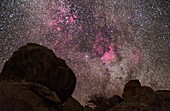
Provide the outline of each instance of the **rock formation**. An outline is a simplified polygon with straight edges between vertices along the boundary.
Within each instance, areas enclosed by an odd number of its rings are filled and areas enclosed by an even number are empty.
[[[92,102],[97,103],[95,109],[93,109],[88,106],[83,107],[80,103],[71,96],[75,88],[76,82],[76,78],[72,70],[66,65],[65,61],[61,59],[56,57],[52,50],[40,45],[30,43],[16,50],[13,54],[5,64],[0,77],[0,111],[170,111],[170,91],[164,90],[155,91],[151,88],[147,86],[141,86],[139,80],[132,80],[128,81],[125,85],[123,94],[122,95],[122,99],[120,96],[116,95],[110,98],[98,97]]]
[[[146,86],[141,86],[139,80],[131,80],[125,85],[123,94],[122,94],[124,101],[117,105],[113,107],[106,111],[170,111],[170,91],[155,91],[151,88]]]
[[[141,85],[139,81],[137,80],[131,80],[130,82],[129,80],[127,84],[125,84],[124,91],[122,95],[123,99],[125,99],[125,100],[133,97],[134,96],[135,96],[141,93]]]
[[[29,101],[35,102],[36,105],[36,101],[37,102],[34,97],[30,96],[31,95],[36,94],[37,98],[40,100],[43,98],[51,103],[51,100],[56,102],[57,103],[62,103],[66,101],[72,94],[75,88],[76,82],[76,78],[72,70],[66,65],[65,61],[61,59],[56,57],[52,50],[40,45],[31,43],[26,44],[28,45],[23,46],[13,53],[13,54],[5,64],[0,77],[0,92],[4,92],[13,97],[18,99],[23,94],[19,93],[20,89],[24,89],[25,90],[21,93],[25,93],[30,92],[27,97],[31,97]],[[13,96],[15,95],[14,93],[15,93],[20,95],[20,96]],[[22,101],[27,102],[27,100],[23,99],[21,99]],[[2,96],[3,94],[0,96],[3,100],[4,99]],[[14,91],[15,92],[11,93],[7,93],[10,92]],[[23,98],[27,98],[24,95],[23,96]],[[46,89],[43,92],[42,89]],[[2,86],[6,86],[6,88],[4,87]],[[44,111],[46,110],[42,110],[40,111]]]
[[[164,90],[155,91],[151,88],[147,86],[141,86],[139,80],[130,80],[125,84],[124,91],[122,95],[123,98],[122,98],[117,95],[114,96],[108,99],[106,99],[93,110],[95,111],[170,111],[170,91]]]

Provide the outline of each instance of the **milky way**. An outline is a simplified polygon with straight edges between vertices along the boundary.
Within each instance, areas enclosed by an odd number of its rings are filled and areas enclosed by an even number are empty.
[[[115,94],[121,94],[125,83],[130,79],[139,79],[143,85],[147,85],[152,87],[156,90],[161,89],[170,89],[170,31],[170,2],[167,0],[164,1],[154,0],[81,0],[36,0],[1,0],[0,5],[0,63],[1,61],[0,68],[1,71],[5,62],[17,48],[29,42],[32,42],[44,45],[53,50],[57,56],[63,58],[76,74],[77,80],[77,85],[75,90],[73,96],[83,104],[85,104],[91,94],[100,93],[109,97]]]

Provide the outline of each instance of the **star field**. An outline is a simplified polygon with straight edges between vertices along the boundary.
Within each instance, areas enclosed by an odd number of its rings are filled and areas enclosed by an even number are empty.
[[[155,0],[84,0],[24,0],[2,0],[0,4],[0,70],[2,70],[3,66],[6,61],[16,49],[29,42],[37,43],[46,46],[54,51],[57,56],[63,58],[76,74],[77,80],[76,88],[73,95],[81,104],[85,104],[91,94],[100,93],[109,97],[115,94],[122,94],[124,84],[131,79],[139,79],[143,85],[147,85],[152,87],[156,90],[161,89],[170,89],[170,35],[170,2],[167,0],[163,1]]]

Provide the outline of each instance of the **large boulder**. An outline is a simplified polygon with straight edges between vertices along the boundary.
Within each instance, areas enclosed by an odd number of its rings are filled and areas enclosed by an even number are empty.
[[[140,94],[141,92],[141,85],[139,81],[140,80],[131,80],[129,81],[125,84],[124,91],[122,95],[123,99],[126,99],[124,100],[129,99],[135,96]]]
[[[154,92],[154,91],[151,87],[145,86],[141,86],[140,82],[138,81],[140,80],[131,80],[126,83],[123,91],[124,91],[122,95],[122,96],[124,100],[131,99],[131,98],[136,96],[142,94],[150,92]]]
[[[55,55],[52,50],[40,45],[31,43],[26,44],[28,45],[23,46],[13,53],[13,54],[5,64],[3,69],[1,73],[0,80],[2,81],[6,80],[10,80],[19,81],[24,80],[28,82],[37,83],[43,85],[56,93],[61,101],[62,102],[66,101],[72,94],[75,88],[76,83],[76,79],[75,75],[71,69],[66,65],[65,61],[55,56]]]

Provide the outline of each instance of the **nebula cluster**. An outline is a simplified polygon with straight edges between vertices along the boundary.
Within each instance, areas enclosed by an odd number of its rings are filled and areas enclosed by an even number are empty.
[[[170,89],[170,35],[170,2],[167,0],[163,1],[155,0],[1,0],[0,5],[0,70],[2,70],[4,64],[16,49],[29,42],[37,43],[46,46],[54,51],[57,56],[64,59],[75,73],[77,78],[77,85],[73,95],[81,104],[85,105],[91,94],[102,94],[109,97],[115,94],[122,94],[124,84],[131,79],[139,79],[142,85],[152,86],[155,90],[162,89]]]

